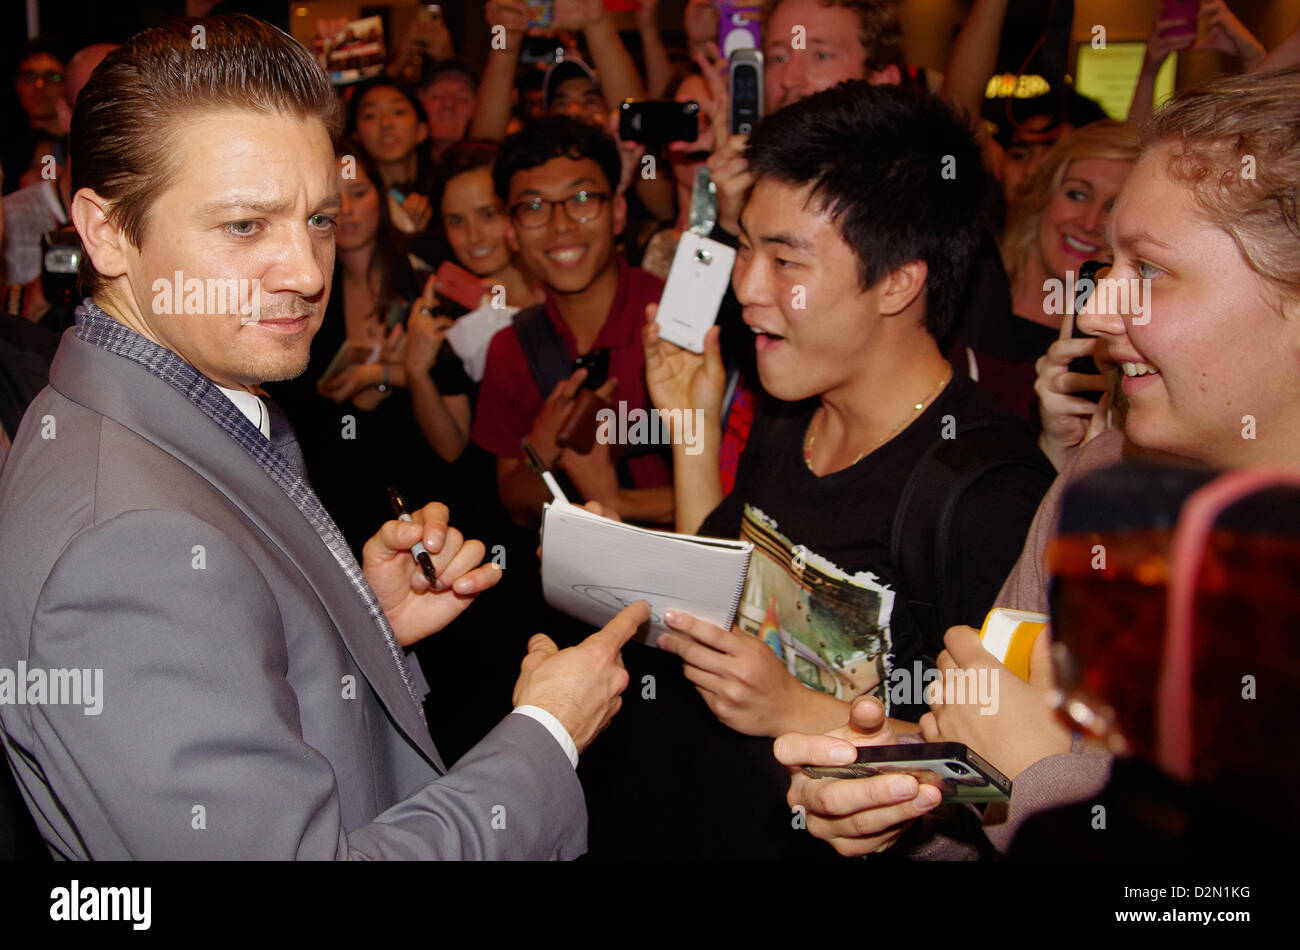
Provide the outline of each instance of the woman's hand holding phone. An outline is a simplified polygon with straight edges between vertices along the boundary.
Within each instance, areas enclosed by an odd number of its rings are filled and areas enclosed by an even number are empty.
[[[1105,357],[1106,348],[1099,338],[1080,338],[1064,337],[1053,342],[1044,356],[1037,361],[1034,389],[1038,397],[1042,431],[1039,441],[1040,447],[1058,470],[1062,469],[1074,451],[1105,429],[1111,405],[1110,387],[1107,374],[1085,374],[1070,371],[1070,364],[1076,358],[1090,356],[1105,368],[1111,366]],[[1074,393],[1101,390],[1103,395],[1098,403]]]

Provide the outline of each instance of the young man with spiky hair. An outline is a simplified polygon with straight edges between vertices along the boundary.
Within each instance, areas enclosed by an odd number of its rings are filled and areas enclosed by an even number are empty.
[[[789,731],[816,733],[844,725],[852,699],[869,692],[897,719],[914,723],[926,708],[919,691],[949,625],[981,622],[1017,554],[1052,471],[1029,435],[945,360],[936,343],[950,325],[977,246],[989,189],[978,149],[966,127],[942,101],[928,94],[855,80],[808,97],[768,117],[751,138],[746,157],[758,180],[741,216],[741,247],[732,283],[757,346],[757,374],[774,403],[760,409],[729,495],[709,486],[711,456],[673,449],[679,501],[708,509],[700,534],[748,539],[756,545],[735,629],[727,630],[671,610],[665,620],[679,634],[660,637],[658,654],[630,647],[626,659],[635,682],[653,674],[658,689],[654,703],[632,703],[602,761],[631,746],[641,761],[691,760],[691,792],[651,785],[656,801],[688,800],[692,815],[715,815],[738,797],[747,799],[748,832],[723,840],[721,822],[710,831],[679,811],[655,808],[656,825],[643,840],[735,856],[779,855],[794,832],[784,801],[784,772],[771,757],[771,738]],[[699,358],[660,340],[647,328],[647,377],[656,406],[689,408],[721,373],[716,344]],[[593,839],[609,806],[619,795],[593,787]],[[911,788],[917,809],[938,804],[936,790]],[[680,750],[704,742],[708,754]],[[714,717],[735,732],[719,732]],[[630,781],[655,781],[635,772]]]
[[[14,676],[0,674],[0,725],[9,762],[48,848],[64,859],[574,857],[586,840],[583,794],[574,774],[577,754],[614,714],[626,679],[617,650],[648,613],[636,604],[582,645],[562,652],[544,635],[534,637],[514,691],[515,710],[449,770],[429,738],[418,680],[400,649],[445,626],[499,577],[479,542],[463,539],[437,503],[382,526],[357,561],[302,473],[300,451],[282,415],[262,398],[259,384],[303,373],[326,307],[334,258],[333,222],[341,207],[332,139],[337,111],[336,94],[311,54],[283,33],[247,16],[177,22],[141,33],[106,57],[77,101],[72,127],[73,219],[85,248],[83,277],[91,294],[19,430],[0,482],[0,672],[93,674],[103,689],[75,704],[52,704],[22,683],[25,702],[13,702]],[[258,311],[173,313],[160,289],[190,280],[254,280],[261,289]],[[410,551],[423,542],[428,580]]]

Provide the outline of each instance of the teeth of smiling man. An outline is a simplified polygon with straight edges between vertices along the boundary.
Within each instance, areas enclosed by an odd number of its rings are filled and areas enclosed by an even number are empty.
[[[584,252],[580,249],[574,249],[556,250],[547,253],[553,259],[560,262],[569,262],[576,261]]]
[[[475,259],[485,257],[492,253],[494,249],[490,247],[486,248],[478,249],[473,249],[468,252],[470,257]]]
[[[1131,377],[1146,375],[1158,375],[1159,371],[1148,364],[1140,362],[1122,362],[1121,367],[1124,375]]]
[[[1063,239],[1066,244],[1073,249],[1081,253],[1090,254],[1096,253],[1101,248],[1097,245],[1087,244],[1076,239],[1068,235],[1064,235]]]

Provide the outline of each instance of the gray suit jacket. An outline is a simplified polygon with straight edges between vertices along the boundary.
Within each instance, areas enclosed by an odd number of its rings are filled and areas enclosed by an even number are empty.
[[[51,384],[30,406],[0,480],[0,669],[103,669],[102,713],[86,716],[84,705],[0,703],[4,743],[23,795],[54,855],[69,858],[572,858],[585,850],[586,812],[582,789],[565,754],[542,724],[511,714],[446,773],[392,655],[356,591],[308,521],[266,471],[186,396],[142,366],[76,338],[67,331],[51,369]]]

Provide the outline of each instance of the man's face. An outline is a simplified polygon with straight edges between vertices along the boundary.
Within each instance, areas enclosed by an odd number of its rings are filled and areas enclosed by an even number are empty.
[[[45,53],[36,53],[21,62],[15,85],[22,107],[33,122],[45,122],[55,117],[57,102],[64,92],[64,66],[57,58]]]
[[[544,92],[540,87],[523,91],[519,95],[518,111],[521,117],[526,121],[534,118],[538,118],[546,114]]]
[[[1052,116],[1039,115],[1030,117],[1016,129],[1005,150],[1002,166],[1002,182],[1004,194],[1009,204],[1015,201],[1046,154],[1072,127],[1068,122],[1052,126]]]
[[[557,157],[540,166],[517,172],[512,176],[507,206],[512,217],[508,234],[512,244],[517,245],[526,264],[554,292],[562,294],[582,293],[614,263],[614,237],[625,226],[626,204],[622,196],[612,197],[613,188],[596,160]],[[580,210],[579,217],[593,216],[585,222],[574,221],[564,205],[551,207],[549,223],[530,228],[520,220],[521,204],[534,199],[561,201],[577,196],[582,192],[589,193],[592,209],[599,203],[599,211]]]
[[[467,128],[474,115],[476,102],[475,90],[464,75],[448,74],[437,79],[421,91],[421,100],[428,117],[430,134],[433,140],[441,142],[457,142],[464,138]]]
[[[141,249],[126,246],[126,286],[117,280],[109,296],[130,293],[129,306],[152,339],[176,353],[215,383],[230,388],[292,378],[306,370],[311,339],[321,325],[334,263],[334,217],[341,210],[334,156],[328,134],[319,119],[238,110],[184,119],[175,131],[174,180],[150,208]],[[205,288],[219,281],[256,281],[259,294],[259,319],[249,323],[228,300],[221,313],[164,313],[175,306],[172,291],[178,271],[186,284],[196,278]]]
[[[604,129],[608,117],[608,110],[596,84],[585,77],[575,76],[559,84],[549,107],[549,115],[567,115]]]
[[[881,322],[878,286],[863,292],[858,283],[858,259],[829,215],[805,204],[810,189],[763,177],[756,185],[741,217],[740,249],[733,274],[733,287],[743,308],[743,320],[756,334],[757,367],[763,387],[778,399],[794,401],[830,393],[852,383],[858,373],[856,356],[869,351]]]
[[[764,44],[764,81],[765,111],[769,114],[804,97],[831,87],[845,80],[873,78],[866,73],[866,53],[858,38],[858,17],[848,9],[840,7],[825,7],[817,0],[782,0],[769,17]],[[803,49],[792,48],[797,26],[803,28]]]

